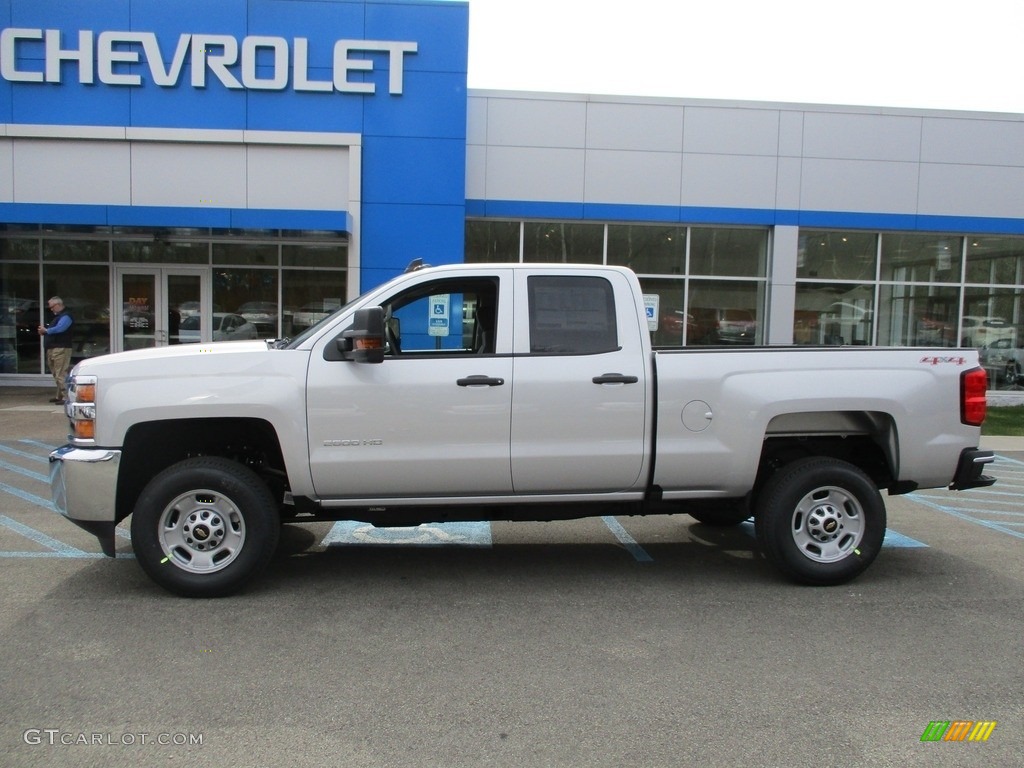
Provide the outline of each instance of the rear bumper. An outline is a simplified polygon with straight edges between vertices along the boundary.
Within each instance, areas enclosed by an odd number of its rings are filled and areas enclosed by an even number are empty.
[[[996,478],[982,474],[986,464],[994,461],[994,454],[990,451],[973,448],[963,450],[961,455],[953,481],[949,487],[953,490],[964,490],[973,488],[990,486],[996,482]]]
[[[85,449],[67,445],[52,452],[49,457],[51,497],[57,512],[86,531],[96,535],[105,554],[113,556],[116,490],[121,451],[105,449]]]

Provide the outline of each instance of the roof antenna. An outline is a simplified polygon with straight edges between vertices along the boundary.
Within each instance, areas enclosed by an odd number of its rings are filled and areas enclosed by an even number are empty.
[[[411,261],[404,271],[406,273],[414,272],[431,266],[429,264],[425,264],[422,258],[416,258]]]

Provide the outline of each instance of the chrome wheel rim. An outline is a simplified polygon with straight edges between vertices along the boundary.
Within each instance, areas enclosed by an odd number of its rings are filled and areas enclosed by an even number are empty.
[[[841,560],[852,552],[856,553],[864,534],[864,511],[856,497],[840,487],[829,486],[816,489],[805,495],[796,506],[791,519],[791,530],[794,542],[803,556],[820,563],[829,563]]]
[[[199,574],[209,574],[223,569],[236,559],[242,549],[245,539],[245,525],[240,510],[229,498],[215,491],[204,489],[198,489],[181,494],[165,507],[159,519],[159,543],[169,562],[186,571]]]

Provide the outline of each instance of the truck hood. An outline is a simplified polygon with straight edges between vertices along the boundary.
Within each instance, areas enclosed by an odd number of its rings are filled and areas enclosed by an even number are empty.
[[[175,366],[174,372],[184,375],[188,374],[189,366],[196,364],[205,369],[211,367],[209,362],[199,363],[200,360],[210,361],[215,357],[218,361],[217,367],[222,364],[231,365],[228,361],[230,355],[267,353],[269,346],[266,340],[247,340],[225,342],[194,344],[182,344],[141,349],[99,356],[82,361],[75,368],[73,373],[86,373],[93,374],[112,367],[116,368],[125,363],[131,363],[136,366],[145,361],[158,364]]]

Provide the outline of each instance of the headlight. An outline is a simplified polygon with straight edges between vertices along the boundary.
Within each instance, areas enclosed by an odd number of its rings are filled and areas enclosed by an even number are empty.
[[[97,383],[97,377],[88,375],[75,375],[71,379],[65,411],[70,421],[71,427],[70,439],[76,444],[94,444],[95,434],[96,408],[95,404]]]

